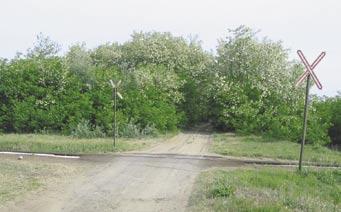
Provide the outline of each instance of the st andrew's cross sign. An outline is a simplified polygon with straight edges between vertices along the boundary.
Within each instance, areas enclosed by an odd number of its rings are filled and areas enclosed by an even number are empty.
[[[300,50],[298,50],[297,53],[298,54],[306,69],[306,70],[299,78],[296,83],[296,86],[298,86],[309,76],[307,75],[311,75],[316,85],[319,89],[322,89],[322,86],[320,82],[317,77],[313,71],[313,70],[324,57],[327,54],[324,52],[322,52],[316,59],[311,66],[310,64],[309,64],[302,51]]]
[[[305,79],[307,80],[306,87],[305,106],[304,111],[303,130],[303,134],[301,144],[300,154],[299,161],[299,170],[303,169],[302,168],[302,164],[303,150],[306,136],[307,120],[307,112],[309,93],[309,88],[310,78],[311,76],[316,86],[320,89],[322,89],[322,85],[313,70],[324,57],[327,54],[323,51],[315,60],[312,64],[309,64],[302,51],[298,49],[297,53],[300,58],[306,69],[304,73],[299,77],[296,83],[296,86],[299,86]]]

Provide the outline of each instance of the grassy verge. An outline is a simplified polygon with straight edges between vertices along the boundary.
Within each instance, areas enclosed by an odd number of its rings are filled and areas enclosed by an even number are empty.
[[[189,207],[191,211],[287,211],[341,211],[341,170],[307,171],[300,173],[295,171],[280,169],[271,169],[270,168],[257,170],[237,170],[231,171],[215,170],[202,173],[197,179],[190,201]]]
[[[67,166],[62,164],[56,163],[50,163],[39,161],[31,162],[33,161],[21,161],[5,159],[0,160],[0,205],[9,200],[11,200],[24,195],[29,192],[42,188],[48,185],[52,182],[54,183],[59,182],[61,178],[68,178],[72,176],[72,174],[79,172],[81,168],[73,166]]]
[[[264,138],[255,136],[236,136],[233,134],[214,134],[214,141],[211,147],[210,151],[220,154],[225,155],[235,156],[256,157],[263,157],[280,159],[297,160],[299,159],[300,144],[295,143],[287,141],[277,141],[265,140]],[[327,163],[336,164],[341,164],[341,152],[335,150],[331,150],[325,147],[308,145],[305,145],[304,152],[304,161]]]
[[[67,154],[83,154],[87,153],[92,154],[98,153],[117,152],[125,151],[136,150],[149,146],[155,143],[165,139],[173,135],[173,134],[168,135],[164,135],[156,138],[134,139],[118,139],[116,143],[116,147],[113,149],[113,138],[84,139],[80,139],[69,136],[51,135],[27,134],[5,134],[0,136],[0,151],[9,151],[32,152],[46,153]]]

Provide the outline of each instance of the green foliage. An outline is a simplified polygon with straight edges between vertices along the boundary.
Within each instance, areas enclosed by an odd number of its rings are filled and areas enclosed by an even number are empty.
[[[330,137],[331,140],[333,145],[340,145],[341,143],[341,93],[340,93],[335,97],[334,97],[326,98],[328,97],[320,98],[315,97],[313,102],[315,110],[312,112],[316,114],[315,116],[316,118],[316,122],[320,122],[323,123],[322,128],[318,129],[313,129],[318,131],[315,132],[320,134],[322,130],[323,133],[328,132],[328,136],[325,137],[328,137],[324,140],[329,140],[329,137]]]
[[[105,135],[102,130],[99,126],[91,127],[89,121],[87,120],[81,120],[81,121],[77,126],[72,132],[72,135],[79,138],[97,138],[104,137]]]
[[[40,32],[37,36],[36,41],[33,48],[32,49],[28,49],[27,54],[26,56],[29,58],[42,58],[53,57],[59,52],[60,48],[61,48],[59,44],[52,40],[47,36],[45,36],[41,33]]]
[[[93,50],[90,54],[91,57],[94,65],[98,67],[107,68],[109,68],[113,66],[122,65],[122,67],[126,67],[122,61],[122,51],[120,45],[116,43],[106,43],[108,44],[101,45]]]
[[[65,61],[70,72],[75,74],[82,82],[86,84],[91,85],[93,84],[95,79],[94,78],[92,70],[94,68],[92,65],[92,61],[90,55],[90,54],[86,49],[84,42],[83,44],[71,46],[68,53],[67,53]]]
[[[234,30],[229,30],[229,36],[220,40],[216,56],[203,50],[200,41],[194,38],[189,40],[166,33],[153,32],[147,33],[134,33],[131,39],[123,44],[107,43],[92,49],[87,49],[85,43],[73,45],[64,56],[57,56],[60,46],[49,38],[40,34],[33,48],[25,54],[19,54],[12,60],[0,59],[0,126],[2,132],[59,132],[70,134],[80,130],[79,135],[98,129],[107,136],[113,135],[113,112],[112,89],[108,83],[108,79],[123,80],[118,92],[123,93],[123,100],[119,99],[117,105],[117,123],[120,136],[130,136],[163,133],[209,121],[218,128],[232,130],[243,133],[261,134],[270,137],[289,139],[296,142],[301,139],[304,95],[304,88],[294,88],[293,83],[304,68],[293,61],[288,60],[287,51],[280,42],[274,42],[268,39],[259,40],[251,29],[242,26]],[[340,98],[325,100],[313,97],[309,108],[308,133],[307,142],[320,145],[328,144],[332,140],[335,144],[340,143]],[[88,129],[83,130],[82,120],[88,120]]]
[[[223,179],[217,178],[214,183],[212,187],[210,192],[208,194],[209,196],[214,198],[219,197],[229,197],[235,194],[235,188],[228,182],[226,182],[226,179]]]
[[[120,136],[141,135],[155,135],[159,132],[175,131],[183,118],[183,113],[177,109],[184,96],[180,90],[184,82],[173,69],[160,63],[131,66],[127,69],[126,62],[129,56],[121,58],[121,47],[113,44],[101,46],[94,50],[87,50],[84,44],[72,46],[64,58],[53,55],[54,43],[47,38],[40,38],[37,45],[26,58],[17,58],[9,62],[2,60],[0,68],[1,76],[0,94],[2,99],[0,109],[0,125],[4,132],[39,132],[43,130],[55,132],[62,132],[82,137],[104,136],[102,134],[113,135],[113,111],[112,90],[107,80],[111,79],[123,81],[120,91],[125,98],[118,101],[117,122]],[[133,125],[138,133],[126,132],[131,129]],[[128,42],[125,46],[132,46]],[[88,119],[88,123],[83,122]]]
[[[163,66],[150,65],[148,66],[141,66],[139,67],[131,73],[131,80],[125,86],[131,88],[125,92],[125,98],[123,102],[124,106],[124,113],[128,115],[128,120],[134,124],[140,125],[143,129],[148,126],[153,126],[162,132],[169,130],[171,131],[176,129],[178,124],[181,120],[181,113],[177,114],[176,104],[180,102],[182,98],[182,96],[179,90],[181,83],[174,71],[167,69]]]
[[[82,96],[81,93],[77,92],[78,87],[77,79],[70,75],[64,67],[61,59],[56,57],[55,58],[35,59],[27,59],[13,60],[5,69],[1,69],[1,76],[0,94],[2,99],[1,103],[1,126],[5,131],[28,132],[38,131],[42,129],[48,129],[54,131],[60,131],[67,128],[69,123],[74,119],[79,118],[81,111],[84,111],[83,117],[87,113],[83,110],[89,106],[83,101],[87,101],[86,96]],[[74,111],[70,111],[70,107],[74,107]],[[80,101],[74,103],[75,98]]]
[[[121,66],[127,67],[129,68],[143,66],[150,64],[155,64],[159,66],[162,66],[168,70],[167,75],[169,74],[172,79],[172,75],[176,74],[181,83],[178,88],[181,92],[181,96],[184,96],[183,101],[177,102],[176,107],[185,114],[185,117],[181,119],[182,125],[189,125],[197,123],[208,118],[208,86],[213,82],[210,81],[213,69],[209,69],[213,63],[213,56],[204,51],[198,41],[193,39],[188,42],[183,38],[173,36],[169,33],[160,33],[156,32],[150,33],[139,33],[134,33],[132,36],[132,40],[126,43],[122,47],[122,57],[124,62]],[[177,94],[174,98],[180,98]]]
[[[334,145],[335,144],[340,145],[341,143],[341,94],[340,92],[336,98],[331,100],[331,106],[330,113],[332,117],[331,120],[332,126],[333,127],[329,128],[329,134]]]
[[[148,125],[144,127],[134,124],[130,122],[123,126],[123,127],[119,132],[121,136],[131,138],[135,137],[150,136],[157,136],[159,133],[158,129],[154,126],[152,125]]]
[[[230,31],[231,35],[225,39],[221,40],[217,50],[218,51],[217,62],[217,73],[212,94],[215,111],[214,118],[217,125],[225,128],[234,130],[245,133],[265,134],[272,137],[289,139],[297,142],[301,138],[304,94],[303,88],[295,88],[294,83],[297,76],[303,71],[302,67],[293,63],[288,60],[287,51],[282,46],[280,42],[274,42],[267,39],[259,40],[255,37],[255,33],[250,29],[245,27],[241,27],[234,30]],[[309,116],[309,120],[308,139],[310,143],[325,144],[329,142],[327,131],[330,122],[325,123],[321,122],[320,118],[327,118],[313,112],[317,110],[313,107]]]

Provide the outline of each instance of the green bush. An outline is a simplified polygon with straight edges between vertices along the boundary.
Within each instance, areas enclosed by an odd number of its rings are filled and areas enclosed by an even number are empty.
[[[71,135],[72,135],[78,138],[98,138],[105,137],[105,133],[103,132],[102,128],[98,126],[92,127],[89,122],[88,120],[81,120],[81,121],[74,130],[73,130]]]
[[[119,135],[125,137],[137,137],[141,135],[141,130],[139,126],[134,124],[130,122],[129,123],[125,125],[122,129],[119,130]]]
[[[227,182],[223,182],[219,181],[214,184],[213,185],[209,194],[210,195],[214,198],[219,197],[230,197],[235,194],[235,189],[231,184],[230,186]]]
[[[311,130],[315,133],[319,133],[325,135],[325,140],[330,140],[333,145],[341,145],[341,92],[335,97],[331,97],[327,98],[327,97],[322,98],[314,97],[313,105],[314,107],[313,113],[315,118],[314,122],[319,122],[323,124],[316,125],[316,123],[311,123],[312,126],[319,126],[320,128]]]
[[[148,64],[136,62],[136,66],[127,68],[124,64],[128,60],[132,62],[136,59],[127,55],[114,63],[106,64],[115,53],[109,52],[118,50],[105,47],[93,50],[87,50],[85,45],[73,45],[65,57],[56,56],[57,49],[52,49],[56,46],[47,38],[39,37],[39,45],[33,48],[28,54],[9,61],[1,59],[0,68],[0,99],[0,125],[3,132],[39,132],[43,130],[54,132],[62,132],[66,134],[74,134],[81,137],[94,137],[98,131],[98,136],[113,134],[113,112],[112,89],[108,83],[109,79],[119,80],[123,81],[120,91],[125,98],[117,101],[117,120],[118,128],[123,130],[123,135],[146,135],[175,130],[183,119],[182,113],[177,111],[177,105],[183,100],[180,88],[183,83],[175,72],[173,68],[165,66],[164,62],[172,62],[170,60],[162,62],[158,61]],[[135,133],[132,125],[139,126]],[[135,41],[124,45],[131,46]],[[100,57],[105,57],[102,61]],[[88,123],[83,122],[88,119]],[[174,42],[178,42],[175,38]]]
[[[11,60],[0,59],[0,127],[2,132],[19,132],[24,133],[45,131],[90,136],[95,130],[108,136],[113,134],[113,102],[112,89],[108,82],[109,79],[122,81],[119,91],[125,97],[117,101],[117,123],[120,136],[128,136],[151,135],[175,130],[180,127],[186,127],[209,121],[218,128],[237,131],[247,134],[260,134],[275,138],[288,139],[296,142],[301,139],[304,96],[304,88],[295,88],[293,82],[303,71],[303,66],[289,60],[287,51],[280,42],[274,42],[268,39],[259,40],[251,29],[243,26],[230,31],[228,37],[220,40],[216,56],[203,50],[199,40],[193,39],[189,40],[166,33],[134,33],[131,40],[123,44],[109,43],[93,49],[87,49],[85,43],[72,46],[64,56],[58,56],[59,45],[39,34],[37,44],[26,53]],[[320,145],[331,143],[340,145],[341,109],[340,98],[321,99],[313,97],[309,110],[307,142]],[[89,120],[86,125],[83,120]]]
[[[304,87],[296,88],[293,83],[299,74],[303,72],[303,67],[288,60],[288,52],[284,48],[280,42],[276,42],[266,39],[258,40],[254,33],[251,29],[243,26],[230,31],[230,36],[220,41],[217,51],[218,53],[216,66],[217,72],[214,82],[213,93],[212,91],[214,112],[213,118],[216,125],[227,129],[231,129],[246,134],[264,134],[271,137],[283,139],[289,139],[296,142],[301,139],[302,131],[303,108],[304,100]],[[329,114],[320,113],[316,108],[316,104],[309,106],[309,115],[307,139],[308,143],[321,144],[328,144],[330,140],[327,133],[330,126],[329,118]]]
[[[120,136],[125,137],[131,137],[150,136],[155,136],[159,134],[159,131],[154,126],[150,125],[148,125],[143,128],[139,125],[129,122],[129,123],[123,126],[118,132]]]

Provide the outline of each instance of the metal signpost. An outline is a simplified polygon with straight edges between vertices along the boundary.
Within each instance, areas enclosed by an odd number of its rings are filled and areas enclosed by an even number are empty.
[[[322,52],[314,62],[310,65],[307,61],[301,50],[298,50],[297,53],[298,54],[306,69],[306,70],[299,78],[296,83],[296,86],[298,86],[306,79],[307,83],[306,84],[306,89],[305,104],[304,108],[303,129],[303,133],[302,137],[300,153],[299,162],[299,169],[301,172],[302,166],[303,150],[305,142],[307,125],[307,121],[308,105],[309,101],[308,100],[309,96],[310,78],[312,78],[314,82],[319,89],[322,89],[322,85],[313,71],[313,70],[326,54],[325,52]]]
[[[117,96],[121,99],[123,99],[122,95],[117,91],[118,88],[121,83],[121,80],[119,80],[116,84],[111,80],[109,80],[110,83],[113,89],[114,108],[114,116],[113,133],[114,142],[113,140],[113,146],[114,148],[116,144],[117,128],[116,116],[117,104]]]

